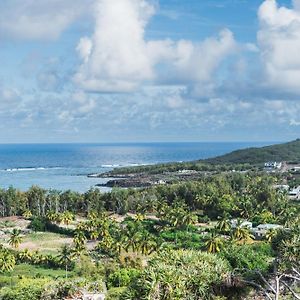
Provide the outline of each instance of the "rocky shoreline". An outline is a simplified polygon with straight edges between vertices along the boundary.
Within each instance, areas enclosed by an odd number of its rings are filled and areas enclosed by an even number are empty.
[[[98,178],[103,178],[110,179],[105,183],[98,184],[95,186],[102,187],[107,187],[114,188],[112,187],[129,188],[143,188],[150,187],[156,185],[169,184],[179,182],[181,181],[196,180],[209,172],[199,172],[192,170],[182,170],[175,172],[167,172],[160,174],[134,173],[136,174],[110,174],[109,172],[105,173],[93,174],[88,175],[89,177]]]

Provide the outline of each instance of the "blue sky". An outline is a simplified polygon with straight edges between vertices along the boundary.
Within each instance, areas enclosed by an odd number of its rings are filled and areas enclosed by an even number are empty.
[[[300,0],[200,0],[50,0],[46,1],[30,0],[1,0],[0,8],[0,143],[20,142],[113,142],[180,141],[282,141],[298,138],[300,130],[300,15]]]

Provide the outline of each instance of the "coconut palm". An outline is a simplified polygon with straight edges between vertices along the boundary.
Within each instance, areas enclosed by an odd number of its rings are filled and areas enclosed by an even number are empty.
[[[68,211],[67,211],[62,214],[61,215],[61,222],[66,225],[70,225],[71,221],[74,220],[74,214]]]
[[[26,210],[25,212],[24,210],[23,217],[26,219],[30,219],[32,216],[32,212],[30,210]]]
[[[238,223],[236,227],[232,229],[231,235],[231,239],[236,241],[240,241],[244,243],[245,243],[254,239],[254,236],[253,236],[248,228],[240,225],[240,223]]]
[[[72,263],[74,256],[74,255],[70,246],[66,244],[61,248],[59,255],[57,257],[59,263],[65,266],[65,273],[66,279],[68,276],[68,268]]]
[[[84,232],[82,230],[78,230],[78,228],[75,232],[73,240],[74,243],[76,248],[79,249],[84,250],[85,243],[87,239]]]
[[[137,222],[141,222],[145,219],[145,215],[140,213],[137,213],[135,217],[135,221]]]
[[[93,240],[97,240],[98,236],[99,238],[99,233],[95,228],[94,230],[90,232],[90,238]]]
[[[23,262],[31,262],[32,258],[32,254],[27,248],[19,252],[17,256],[18,260],[22,261]]]
[[[209,236],[206,242],[205,241],[205,245],[207,252],[212,253],[216,253],[220,252],[224,245],[224,240],[215,232],[217,231],[212,231]]]
[[[227,233],[229,232],[231,228],[231,224],[229,219],[225,217],[218,221],[218,222],[216,226],[216,229],[220,231],[220,232]]]
[[[277,234],[277,230],[275,229],[269,229],[266,233],[265,237],[268,242],[271,242],[273,239]]]
[[[16,262],[15,259],[14,255],[9,252],[8,250],[4,249],[0,251],[0,271],[3,272],[12,271],[14,268]]]
[[[52,211],[48,211],[50,212],[47,212],[46,217],[50,222],[57,222],[58,220],[59,215],[56,213]]]
[[[153,236],[152,236],[148,233],[142,233],[137,242],[137,249],[139,249],[143,255],[147,255],[151,253],[157,248],[157,244]]]
[[[8,241],[11,246],[15,248],[18,248],[21,242],[22,242],[21,231],[18,229],[13,229],[13,230],[10,237],[9,241]]]
[[[193,212],[189,211],[185,213],[182,219],[182,225],[188,227],[192,225],[196,224],[198,219],[196,214]]]

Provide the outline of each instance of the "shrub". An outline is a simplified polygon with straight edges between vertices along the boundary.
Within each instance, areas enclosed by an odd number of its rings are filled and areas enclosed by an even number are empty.
[[[229,272],[230,268],[227,262],[216,255],[198,251],[190,250],[172,250],[170,251],[163,251],[152,258],[149,263],[149,266],[138,276],[132,282],[120,298],[123,299],[130,299],[134,300],[143,299],[188,299],[192,300],[208,298],[208,295],[214,295],[213,287],[221,285]]]
[[[34,217],[29,225],[29,228],[36,232],[39,231],[45,231],[46,229],[46,220],[44,218],[38,217]]]
[[[41,296],[45,286],[48,282],[48,280],[46,279],[32,279],[24,278],[19,281],[17,286],[11,287],[6,287],[1,289],[0,294],[0,298],[3,300],[39,300]]]
[[[132,268],[122,268],[110,274],[108,278],[108,282],[107,283],[109,288],[114,287],[122,287],[126,286],[135,278],[139,275],[140,271],[136,269]]]
[[[240,270],[240,272],[247,275],[253,272],[250,271],[259,270],[264,273],[266,273],[270,267],[272,260],[271,253],[272,255],[272,250],[267,246],[264,243],[263,246],[253,245],[230,245],[225,248],[219,255],[227,260],[230,264],[233,269]]]

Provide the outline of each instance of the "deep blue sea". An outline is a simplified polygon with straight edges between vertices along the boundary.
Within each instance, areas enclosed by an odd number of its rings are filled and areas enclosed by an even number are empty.
[[[71,189],[76,191],[83,192],[98,183],[103,183],[105,179],[93,178],[88,178],[87,174],[103,172],[110,170],[114,167],[147,164],[152,164],[164,162],[187,161],[211,157],[229,152],[233,150],[255,146],[262,146],[269,143],[256,143],[147,143],[125,144],[4,144],[0,145],[0,188],[5,188],[13,186],[22,190],[26,190],[33,185],[38,185],[42,187],[61,190]]]

